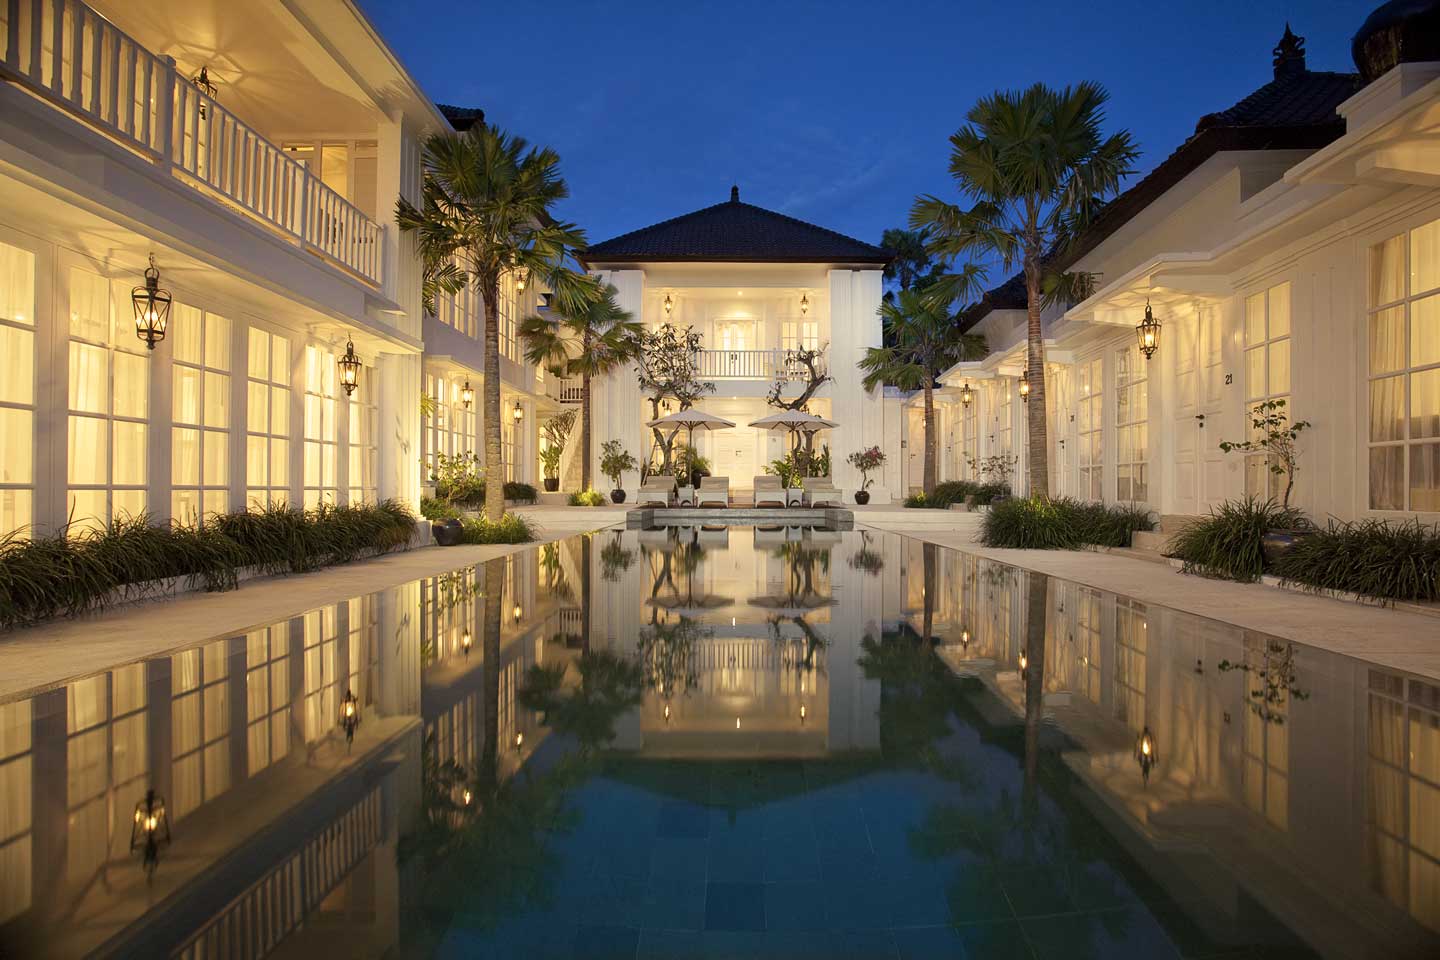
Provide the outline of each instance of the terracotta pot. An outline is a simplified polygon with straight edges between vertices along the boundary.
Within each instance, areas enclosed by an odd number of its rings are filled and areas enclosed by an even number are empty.
[[[613,503],[618,504],[624,503],[626,499],[626,491],[623,489],[616,489],[611,492],[610,496]]]
[[[862,489],[855,492],[854,497],[857,505],[867,505],[870,499],[870,495],[868,491]]]
[[[559,482],[558,477],[547,477],[543,479],[543,487],[546,492],[554,492],[558,491]]]

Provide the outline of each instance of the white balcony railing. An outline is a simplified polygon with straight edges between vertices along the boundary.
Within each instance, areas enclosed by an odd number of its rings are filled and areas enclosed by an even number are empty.
[[[782,348],[774,349],[740,350],[720,350],[704,349],[697,352],[700,378],[707,380],[740,379],[756,379],[773,380],[782,373],[787,380],[805,380],[807,373],[805,367],[794,359],[794,351]]]
[[[0,41],[4,41],[0,70],[101,130],[105,134],[284,235],[306,250],[318,253],[376,285],[382,282],[379,226],[280,149],[177,74],[173,59],[156,56],[79,0],[0,0]]]
[[[561,403],[582,403],[583,384],[580,379],[562,379],[554,380],[555,396]]]

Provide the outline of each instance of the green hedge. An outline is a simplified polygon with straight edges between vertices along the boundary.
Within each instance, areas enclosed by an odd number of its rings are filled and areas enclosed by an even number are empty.
[[[190,586],[220,591],[235,588],[240,570],[254,567],[267,574],[305,572],[389,551],[409,543],[417,522],[407,509],[393,501],[371,506],[339,507],[325,505],[308,511],[279,507],[216,516],[199,528],[155,524],[148,515],[120,518],[105,528],[75,535],[31,539],[13,534],[0,541],[0,627],[7,628],[97,610],[117,600],[138,599],[159,593],[168,578],[183,577]]]
[[[483,517],[462,519],[461,543],[469,544],[514,544],[532,542],[535,538],[534,527],[520,515],[505,513],[499,521],[493,523]]]
[[[466,508],[478,508],[483,506],[486,492],[485,480],[466,482],[460,491],[452,498],[447,498],[448,488],[443,485],[436,485],[437,502],[443,502],[449,499],[456,506]],[[508,481],[503,486],[504,500],[525,503],[534,503],[538,498],[537,489],[532,485],[524,482]]]
[[[977,505],[990,505],[996,497],[1008,497],[1011,492],[1008,485],[997,483],[982,484],[971,481],[949,481],[937,485],[931,494],[913,494],[905,499],[904,506],[913,508],[948,509],[951,505],[964,503],[969,496],[974,495]]]
[[[1249,498],[1244,500],[1228,501],[1213,509],[1209,516],[1190,524],[1170,540],[1166,549],[1167,554],[1183,561],[1183,572],[1252,583],[1264,573],[1263,538],[1267,532],[1277,529],[1306,529],[1311,525],[1300,510],[1293,508],[1284,508],[1274,501]]]
[[[1371,599],[1440,602],[1440,527],[1428,527],[1416,520],[1391,525],[1375,519],[1355,523],[1333,523],[1325,530],[1316,532],[1298,541],[1276,564],[1274,571],[1284,582],[1312,590],[1333,590],[1354,593]]]
[[[596,490],[591,489],[581,492],[571,493],[568,498],[568,505],[573,506],[598,507],[608,503],[607,498]]]
[[[1131,506],[1114,506],[1076,501],[1068,498],[1011,498],[994,504],[983,519],[982,540],[987,546],[1020,549],[1077,549],[1087,546],[1128,547],[1135,531],[1153,529],[1154,523],[1148,510]]]

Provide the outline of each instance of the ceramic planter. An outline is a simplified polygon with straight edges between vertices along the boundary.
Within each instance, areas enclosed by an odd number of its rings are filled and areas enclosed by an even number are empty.
[[[870,497],[868,490],[857,490],[854,495],[855,501],[857,505],[863,505],[868,504]]]
[[[612,503],[619,504],[624,503],[626,499],[626,492],[623,488],[619,488],[612,491],[610,495]]]
[[[558,477],[545,477],[543,480],[543,487],[546,492],[554,492],[558,491],[559,483]]]
[[[447,519],[432,523],[432,535],[436,543],[441,546],[453,546],[459,543],[462,535],[462,528],[461,521],[457,519]]]

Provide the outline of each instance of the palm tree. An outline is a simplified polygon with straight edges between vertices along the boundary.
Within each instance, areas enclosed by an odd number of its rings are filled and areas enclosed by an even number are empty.
[[[937,481],[937,447],[934,414],[933,390],[936,377],[956,362],[982,358],[986,352],[984,337],[961,333],[959,323],[950,315],[948,299],[925,292],[911,289],[901,291],[896,298],[882,302],[879,312],[884,324],[886,346],[868,349],[858,366],[867,373],[862,383],[867,391],[887,382],[905,390],[923,389],[924,393],[924,426],[925,444],[923,489],[927,495],[933,492]],[[978,267],[968,265],[946,285],[951,290],[978,291],[982,274]]]
[[[559,377],[582,379],[581,416],[582,488],[588,491],[592,485],[592,436],[591,381],[630,363],[640,356],[642,325],[617,304],[617,287],[606,283],[594,299],[580,303],[578,310],[554,305],[546,316],[532,315],[520,322],[519,334],[526,347],[526,359],[532,363],[544,366]]]
[[[480,122],[463,134],[436,133],[425,141],[422,158],[424,177],[422,202],[418,207],[403,197],[397,202],[397,222],[403,231],[414,233],[423,266],[422,299],[426,311],[434,312],[436,295],[455,295],[474,282],[482,299],[485,316],[483,374],[484,460],[487,478],[485,508],[487,517],[495,522],[503,513],[499,340],[499,289],[505,274],[544,280],[553,292],[553,304],[574,312],[598,291],[594,282],[565,268],[572,251],[585,245],[585,235],[573,224],[555,220],[550,208],[569,193],[558,172],[559,156],[551,149],[530,147],[525,140]]]
[[[884,267],[883,280],[896,282],[900,290],[907,290],[921,285],[934,268],[933,258],[927,246],[928,239],[927,230],[909,230],[902,228],[892,228],[884,230],[880,246],[894,255],[894,259]]]
[[[999,258],[1008,272],[1018,260],[1022,266],[1027,292],[1027,372],[1030,389],[1028,445],[1031,496],[1048,496],[1048,455],[1041,308],[1046,254],[1063,249],[1081,233],[1102,206],[1106,195],[1116,192],[1139,152],[1127,130],[1102,138],[1103,107],[1109,96],[1099,84],[1085,82],[1058,91],[1038,83],[1023,91],[997,92],[978,101],[967,115],[967,123],[952,135],[949,171],[969,208],[963,208],[929,195],[918,198],[910,214],[910,226],[930,231],[929,249],[940,258],[977,254]],[[1053,292],[1066,287],[1056,275],[1048,285]],[[1085,281],[1069,277],[1071,294]]]

